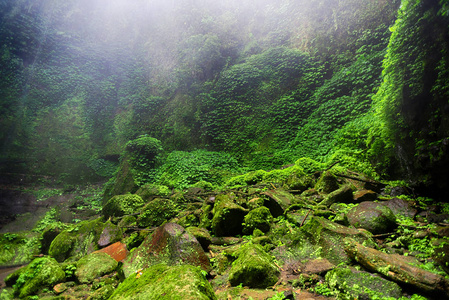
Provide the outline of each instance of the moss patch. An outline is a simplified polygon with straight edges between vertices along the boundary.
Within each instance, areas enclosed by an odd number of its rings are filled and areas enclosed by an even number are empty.
[[[181,300],[190,299],[194,300],[198,299],[217,299],[210,284],[203,275],[200,268],[188,265],[180,265],[170,267],[164,264],[158,264],[143,270],[135,275],[129,277],[119,286],[109,300],[160,299],[177,299]]]
[[[242,284],[245,286],[257,288],[265,288],[273,285],[277,282],[280,271],[273,262],[273,258],[264,251],[261,245],[246,244],[239,249],[237,253],[238,257],[236,261],[233,262],[229,275],[229,281],[233,287]]]
[[[83,283],[87,283],[91,282],[96,278],[112,272],[116,269],[118,264],[117,261],[107,254],[105,253],[100,253],[92,253],[82,258],[78,261],[76,265],[77,269],[76,268],[75,274],[79,282]]]

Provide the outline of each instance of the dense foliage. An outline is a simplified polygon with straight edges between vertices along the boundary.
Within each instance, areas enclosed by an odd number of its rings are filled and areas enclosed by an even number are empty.
[[[292,163],[304,156],[325,163],[339,162],[355,170],[382,177],[402,176],[406,173],[420,173],[419,180],[429,179],[425,175],[440,176],[434,166],[446,162],[448,77],[447,35],[449,30],[446,1],[381,1],[369,0],[259,1],[256,8],[251,1],[155,1],[148,3],[113,1],[106,6],[100,1],[55,2],[47,0],[2,1],[0,37],[3,42],[0,49],[1,79],[1,159],[3,171],[55,175],[61,180],[75,182],[93,181],[110,177],[125,149],[143,135],[160,140],[157,164],[146,155],[129,157],[140,185],[174,167],[173,157],[197,149],[229,153],[247,168],[268,170]],[[185,179],[184,185],[207,176],[191,174],[192,179]],[[202,152],[191,152],[190,156],[201,160]],[[190,159],[177,157],[178,165]]]

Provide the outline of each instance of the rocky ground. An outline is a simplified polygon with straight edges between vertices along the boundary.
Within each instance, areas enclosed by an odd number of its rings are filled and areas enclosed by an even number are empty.
[[[440,299],[449,295],[449,250],[449,213],[447,204],[416,196],[402,184],[396,183],[381,183],[341,168],[337,168],[307,174],[297,166],[270,172],[252,172],[235,178],[219,190],[194,188],[184,191],[173,191],[164,186],[145,185],[134,194],[118,195],[101,202],[101,187],[54,189],[44,195],[21,188],[20,193],[28,195],[27,202],[36,204],[34,212],[25,212],[1,228],[0,263],[4,280],[0,299],[305,299]]]

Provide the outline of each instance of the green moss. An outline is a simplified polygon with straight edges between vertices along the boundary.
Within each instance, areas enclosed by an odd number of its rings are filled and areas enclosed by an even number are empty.
[[[390,297],[399,298],[402,293],[401,288],[395,283],[382,278],[380,276],[376,276],[366,272],[354,271],[348,268],[343,268],[339,267],[332,270],[327,273],[325,278],[330,287],[338,291],[342,294],[352,298],[360,298],[381,299]]]
[[[158,299],[177,299],[182,300],[187,299],[196,300],[202,299],[206,300],[213,299],[217,299],[210,284],[203,275],[200,268],[195,267],[188,265],[180,265],[170,267],[164,264],[158,264],[143,270],[136,270],[136,275],[129,276],[124,282],[120,284],[110,299],[111,300]]]
[[[64,231],[59,234],[55,238],[50,245],[49,251],[48,252],[50,256],[54,257],[57,261],[61,262],[68,258],[69,257],[74,245],[76,242],[76,237],[74,237],[71,233],[67,231]]]
[[[107,224],[103,223],[101,218],[88,221],[82,221],[74,227],[60,233],[52,242],[49,249],[49,255],[53,257],[60,262],[68,259],[75,260],[98,249],[99,248],[98,243],[101,233]]]
[[[169,220],[175,216],[179,212],[179,208],[171,199],[157,198],[146,204],[142,209],[142,212],[137,219],[137,223],[139,227],[156,227],[160,225],[164,222]]]
[[[239,249],[237,253],[238,257],[233,263],[229,275],[229,281],[233,287],[242,284],[250,287],[261,288],[265,288],[273,285],[277,282],[280,271],[273,262],[273,258],[264,251],[261,245],[246,244]]]
[[[242,230],[242,224],[244,217],[247,213],[244,208],[236,204],[230,199],[228,195],[220,195],[216,197],[216,202],[214,206],[213,213],[214,215],[211,224],[212,229],[217,236],[234,235],[241,234]]]
[[[258,229],[265,233],[269,231],[270,229],[273,218],[268,208],[263,206],[250,211],[244,218],[243,231],[244,234],[252,234],[255,229]]]
[[[44,288],[52,288],[56,284],[65,280],[65,273],[54,258],[44,257],[36,259],[23,269],[18,270],[19,274],[13,286],[15,295],[19,296],[21,298],[35,294]]]
[[[349,263],[350,259],[344,250],[344,244],[343,239],[346,237],[350,237],[356,239],[361,243],[365,242],[370,245],[374,245],[374,242],[368,238],[359,231],[330,221],[320,217],[312,217],[311,220],[301,227],[298,236],[294,237],[291,248],[293,252],[299,252],[304,253],[303,248],[310,248],[309,252],[314,253],[324,258],[337,265],[340,263]]]
[[[157,196],[162,197],[171,195],[171,191],[167,186],[154,184],[145,184],[138,189],[135,194],[139,196],[145,201],[149,201],[152,197]]]
[[[91,282],[96,278],[112,272],[116,269],[118,264],[117,261],[107,254],[105,253],[92,253],[85,256],[78,261],[76,265],[76,269],[75,274],[79,282],[83,283],[87,283]]]
[[[139,209],[145,204],[143,199],[139,195],[127,194],[125,195],[117,195],[113,197],[107,201],[103,208],[103,213],[106,217],[113,216],[118,217],[135,213]]]
[[[336,176],[329,171],[325,171],[321,176],[317,182],[315,186],[315,189],[320,192],[328,194],[338,189],[339,187],[338,182]]]
[[[31,232],[22,232],[18,233],[8,233],[0,234],[0,266],[12,265],[28,263],[34,259],[33,255],[38,255],[40,252],[39,246],[40,248],[39,234]]]

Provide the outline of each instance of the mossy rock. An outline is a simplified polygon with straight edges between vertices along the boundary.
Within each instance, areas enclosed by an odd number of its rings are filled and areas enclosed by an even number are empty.
[[[48,254],[48,253],[51,243],[56,237],[58,235],[64,230],[70,227],[66,224],[58,222],[56,222],[47,226],[42,233],[41,248],[41,252],[44,254]]]
[[[115,289],[115,285],[111,284],[107,284],[93,292],[87,299],[88,300],[106,300],[110,298],[110,297],[114,292],[116,288]]]
[[[145,202],[150,201],[157,197],[165,197],[170,195],[171,194],[171,190],[166,186],[162,185],[150,184],[145,184],[138,189],[135,194],[141,197]]]
[[[158,264],[142,270],[141,272],[129,277],[119,285],[114,293],[109,299],[110,300],[158,299],[201,300],[217,299],[210,284],[203,275],[200,268],[189,265],[168,266],[164,264]]]
[[[202,212],[200,216],[200,222],[198,226],[199,227],[210,229],[212,225],[213,213],[213,206],[205,203],[201,208]]]
[[[105,190],[103,198],[103,203],[105,203],[112,197],[118,195],[122,195],[128,193],[133,193],[138,190],[138,186],[134,177],[133,171],[129,161],[129,155],[126,155],[121,161],[119,168],[116,174],[117,174],[115,178],[106,184]]]
[[[140,196],[131,194],[127,194],[123,195],[117,195],[109,199],[105,205],[104,205],[102,210],[103,214],[106,218],[111,217],[119,217],[132,214],[138,211],[145,203],[143,199]]]
[[[255,229],[258,229],[265,233],[269,231],[271,227],[271,223],[273,219],[269,209],[263,206],[250,211],[244,218],[244,222],[243,227],[244,225],[243,234],[252,234]]]
[[[380,234],[390,232],[397,227],[396,218],[391,209],[385,205],[375,202],[367,201],[361,203],[355,207],[350,210],[347,215],[348,220],[351,225],[357,228],[362,228],[367,230],[374,234]]]
[[[295,190],[296,192],[300,193],[314,186],[314,181],[312,177],[311,176],[299,175],[295,173],[290,175],[287,179],[285,183],[286,187],[290,190]]]
[[[201,245],[204,251],[208,251],[209,246],[212,242],[212,238],[208,230],[204,228],[194,227],[190,227],[186,228],[186,231],[193,235],[198,241]]]
[[[48,254],[53,257],[59,262],[62,262],[67,259],[70,255],[77,240],[76,238],[71,232],[67,231],[63,231],[54,238],[49,248]]]
[[[163,222],[167,221],[176,216],[179,210],[175,203],[171,199],[157,198],[143,206],[141,213],[137,219],[137,225],[140,227],[155,227],[160,226]]]
[[[40,236],[38,233],[30,232],[21,232],[17,233],[8,233],[0,234],[0,266],[4,266],[17,265],[25,264],[30,262],[34,259],[34,255],[40,254]]]
[[[49,255],[55,258],[58,262],[62,262],[70,258],[71,261],[77,260],[82,257],[99,249],[98,242],[105,227],[105,225],[100,218],[95,220],[85,221],[81,222],[71,229],[65,230],[58,235],[52,242],[49,249]]]
[[[353,202],[353,192],[349,185],[343,185],[343,186],[332,192],[327,195],[326,196],[323,201],[318,204],[321,205],[329,207],[334,203],[349,203]]]
[[[320,177],[317,182],[314,189],[322,193],[328,194],[338,189],[339,187],[338,181],[336,176],[329,171],[325,171]]]
[[[232,201],[228,195],[218,195],[216,198],[216,202],[213,211],[214,215],[212,220],[211,225],[213,232],[218,236],[234,236],[242,233],[243,228],[242,224],[245,216],[247,214],[247,210]]]
[[[327,259],[332,263],[336,265],[343,263],[349,263],[351,260],[344,250],[344,243],[343,239],[346,237],[350,237],[360,242],[374,247],[375,243],[365,234],[356,229],[347,227],[330,221],[321,217],[313,216],[305,225],[301,227],[299,233],[292,241],[290,247],[293,253],[296,252],[298,256],[304,255],[309,256],[313,255],[316,258],[322,257]]]
[[[112,272],[116,269],[118,264],[117,261],[107,254],[105,253],[96,252],[85,256],[79,260],[76,264],[76,269],[75,274],[77,278],[80,283],[90,283],[96,278]]]
[[[121,240],[123,237],[123,233],[120,227],[114,224],[109,221],[107,221],[104,225],[103,229],[99,237],[98,242],[97,242],[99,247],[105,247],[116,242]]]
[[[208,272],[211,270],[210,262],[203,249],[195,237],[178,224],[174,223],[166,223],[155,230],[153,234],[147,237],[141,245],[130,253],[130,255],[124,260],[122,269],[125,277],[129,276],[136,270],[146,268],[152,265],[163,263],[170,265],[187,264],[198,266]]]
[[[402,294],[402,291],[398,284],[367,272],[353,270],[346,267],[338,267],[328,272],[325,277],[326,282],[328,283],[330,287],[337,290],[346,297],[352,299],[383,299],[391,297],[392,298],[400,298]]]
[[[34,260],[27,266],[22,269],[18,270],[19,276],[15,276],[14,273],[9,276],[13,278],[16,277],[14,285],[14,294],[20,298],[23,298],[30,295],[34,295],[44,288],[51,288],[58,283],[65,281],[65,273],[56,260],[49,257],[42,257]]]
[[[286,209],[296,202],[295,196],[284,189],[279,188],[277,189],[269,190],[262,193],[269,198],[264,202],[264,206],[268,207],[273,217],[278,217],[282,215]]]
[[[263,250],[261,245],[248,244],[241,247],[237,252],[238,258],[233,263],[229,275],[229,281],[233,287],[242,284],[251,288],[266,288],[275,284],[278,280],[280,272],[276,266],[272,257]]]
[[[299,227],[305,224],[312,218],[313,214],[310,209],[300,209],[298,210],[290,210],[286,213],[285,217],[290,223],[294,224]]]

